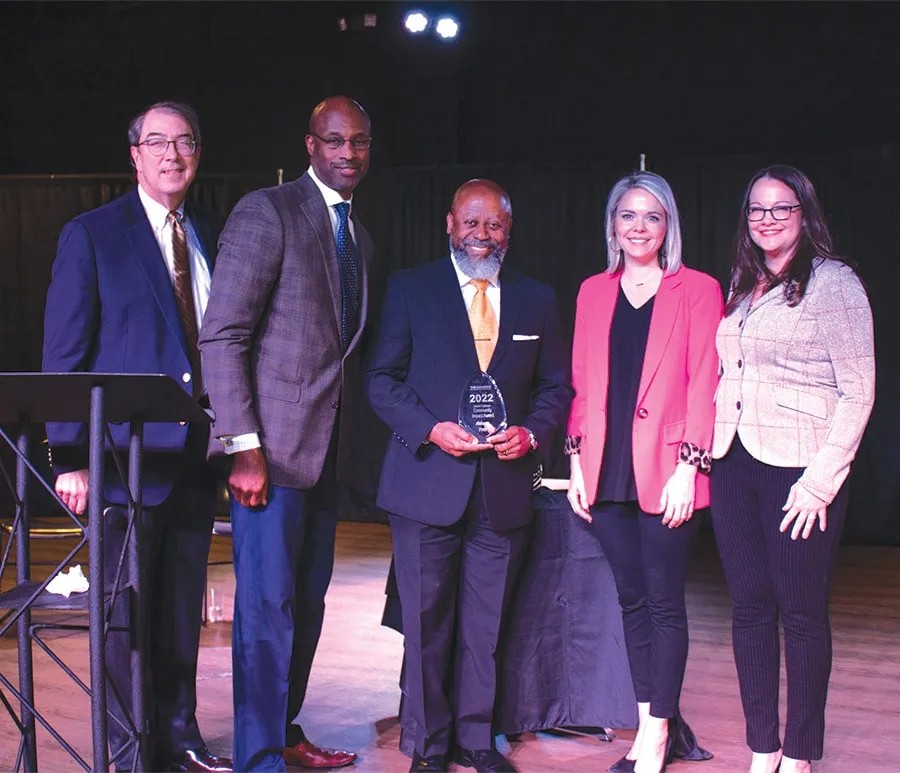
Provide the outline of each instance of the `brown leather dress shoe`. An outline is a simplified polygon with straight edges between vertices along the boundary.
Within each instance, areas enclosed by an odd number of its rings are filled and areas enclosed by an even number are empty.
[[[344,767],[355,762],[357,758],[356,753],[340,750],[323,749],[307,740],[301,743],[284,748],[283,757],[287,765],[312,769],[327,769]]]
[[[187,750],[172,761],[169,767],[169,771],[181,771],[201,773],[231,773],[233,769],[233,763],[230,758],[218,756],[210,752],[208,748],[204,746],[197,749]]]

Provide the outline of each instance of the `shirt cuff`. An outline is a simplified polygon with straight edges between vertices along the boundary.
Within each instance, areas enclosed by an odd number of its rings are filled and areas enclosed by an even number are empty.
[[[225,453],[229,455],[248,450],[256,449],[261,447],[261,443],[257,432],[252,432],[239,435],[229,436],[224,436],[219,438],[223,444]]]
[[[686,441],[680,443],[678,461],[698,467],[701,472],[709,473],[711,469],[711,455],[709,450],[700,447]]]

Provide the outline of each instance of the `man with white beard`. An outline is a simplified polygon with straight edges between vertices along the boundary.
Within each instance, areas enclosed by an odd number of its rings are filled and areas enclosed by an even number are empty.
[[[414,728],[412,771],[445,771],[450,760],[480,771],[515,771],[511,763],[494,747],[492,723],[497,667],[495,656],[503,614],[533,515],[531,500],[532,484],[551,433],[566,417],[572,394],[568,376],[568,358],[559,327],[553,289],[503,266],[512,220],[510,199],[497,182],[473,179],[457,189],[447,220],[451,257],[418,268],[394,273],[389,279],[380,327],[373,341],[363,372],[368,401],[393,434],[383,465],[377,504],[389,513],[405,640],[405,691],[403,728]],[[494,417],[502,430],[481,438],[459,424],[460,402],[480,402],[484,396],[506,408]],[[472,391],[472,382],[487,392]]]

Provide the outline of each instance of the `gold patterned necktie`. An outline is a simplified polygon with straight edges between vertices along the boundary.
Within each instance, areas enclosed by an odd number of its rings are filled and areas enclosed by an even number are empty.
[[[194,302],[190,264],[185,231],[178,212],[173,210],[168,215],[168,221],[172,229],[173,275],[173,288],[193,374],[193,396],[200,397],[203,393],[198,338],[198,329],[196,312]]]
[[[468,282],[476,288],[476,292],[469,309],[468,315],[472,331],[480,368],[486,372],[495,348],[498,337],[498,322],[492,305],[486,295],[486,290],[490,282],[484,279],[473,279]]]

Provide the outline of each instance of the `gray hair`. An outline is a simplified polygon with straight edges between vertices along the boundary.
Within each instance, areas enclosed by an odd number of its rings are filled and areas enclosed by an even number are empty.
[[[144,119],[148,113],[154,110],[158,110],[179,115],[189,124],[194,140],[198,146],[201,145],[201,136],[198,113],[193,107],[187,104],[174,101],[161,101],[148,106],[138,115],[131,120],[128,127],[128,141],[130,146],[136,146],[140,141]]]
[[[642,171],[633,173],[620,179],[611,190],[607,203],[605,215],[608,262],[607,273],[615,274],[622,270],[622,251],[617,243],[615,235],[615,220],[617,208],[621,199],[627,191],[635,188],[644,190],[654,196],[665,210],[667,217],[667,225],[666,236],[659,255],[660,265],[666,275],[676,272],[682,266],[682,241],[678,209],[671,187],[663,177],[651,172]]]

